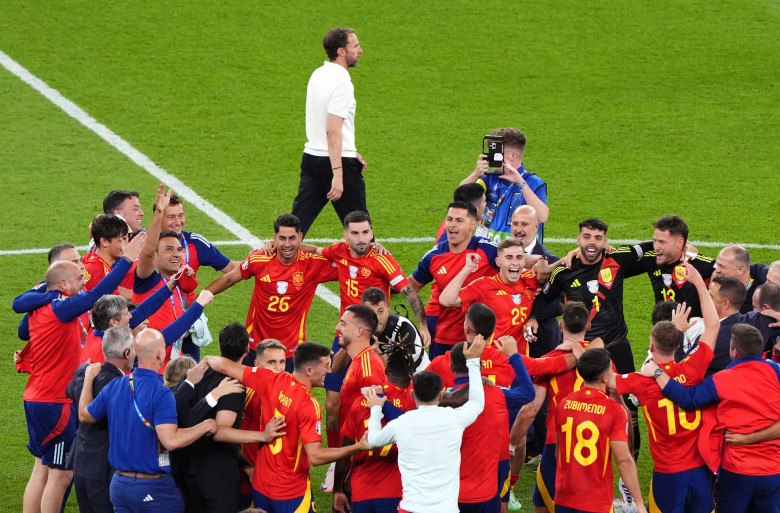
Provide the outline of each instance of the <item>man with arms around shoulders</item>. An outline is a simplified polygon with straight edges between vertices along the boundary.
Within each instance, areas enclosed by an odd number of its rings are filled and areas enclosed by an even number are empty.
[[[109,438],[109,464],[116,470],[111,482],[110,497],[116,511],[147,511],[180,513],[184,511],[183,501],[171,475],[169,451],[187,446],[202,436],[216,433],[216,422],[211,418],[191,428],[178,428],[175,400],[171,390],[163,385],[163,380],[159,373],[165,361],[166,355],[164,339],[158,331],[148,328],[137,336],[134,346],[139,365],[131,374],[112,381],[93,399],[93,382],[101,367],[100,363],[92,364],[87,368],[79,406],[79,420],[84,423],[93,423],[104,418],[108,420]]]
[[[256,467],[252,480],[254,505],[271,513],[284,513],[296,511],[315,511],[309,473],[310,465],[322,465],[370,448],[365,439],[349,447],[321,448],[321,408],[311,393],[311,388],[323,386],[325,376],[330,370],[329,349],[317,343],[303,342],[297,347],[294,354],[294,370],[292,374],[280,373],[261,367],[247,367],[220,357],[208,357],[204,359],[212,369],[242,381],[244,385],[253,389],[261,398],[263,424],[267,424],[274,417],[284,417],[286,435],[269,444],[261,446]]]
[[[246,324],[250,337],[250,350],[245,364],[254,365],[255,345],[261,340],[271,338],[279,340],[287,347],[285,357],[288,372],[293,370],[292,359],[293,353],[298,344],[306,340],[306,321],[318,284],[336,279],[339,275],[330,261],[320,256],[300,250],[303,236],[298,218],[290,214],[284,214],[275,219],[273,239],[275,254],[269,254],[262,250],[253,250],[239,266],[210,284],[206,289],[217,295],[240,281],[254,277],[254,287]]]

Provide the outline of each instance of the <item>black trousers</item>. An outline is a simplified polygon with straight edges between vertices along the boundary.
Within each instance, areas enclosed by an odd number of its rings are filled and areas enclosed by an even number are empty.
[[[301,223],[301,231],[306,234],[318,215],[328,202],[327,195],[331,188],[333,176],[329,157],[318,157],[304,153],[302,158],[300,179],[298,192],[292,207],[292,214],[298,217]],[[362,165],[357,158],[342,158],[343,185],[344,189],[341,198],[332,204],[342,224],[346,215],[353,211],[367,211],[366,200],[365,181],[362,175]]]
[[[74,483],[76,490],[76,495],[80,513],[113,513],[114,509],[110,499],[110,482],[95,480],[80,476],[74,475]]]

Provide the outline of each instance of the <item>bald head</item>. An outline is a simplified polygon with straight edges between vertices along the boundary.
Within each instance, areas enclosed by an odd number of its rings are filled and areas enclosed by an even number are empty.
[[[57,261],[50,265],[47,271],[45,279],[48,291],[57,290],[69,296],[73,296],[77,295],[84,285],[82,271],[75,263],[68,261]]]
[[[729,245],[722,249],[717,256],[715,267],[714,276],[721,276],[738,279],[746,286],[749,281],[751,260],[749,252],[741,246],[737,245]]]
[[[774,262],[770,265],[767,277],[767,281],[773,283],[780,285],[780,260]]]
[[[138,358],[139,367],[150,369],[157,371],[161,368],[165,358],[165,342],[161,333],[156,330],[147,328],[139,333],[136,338],[134,344],[135,352]]]
[[[511,231],[513,238],[521,241],[526,247],[535,241],[539,225],[537,212],[535,208],[529,205],[523,205],[514,210],[512,215],[511,226]]]

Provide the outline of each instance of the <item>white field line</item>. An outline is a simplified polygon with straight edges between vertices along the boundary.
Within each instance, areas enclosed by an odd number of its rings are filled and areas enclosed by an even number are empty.
[[[431,244],[436,240],[432,237],[418,237],[414,238],[394,238],[376,239],[381,243],[427,243]],[[211,242],[216,246],[248,246],[254,248],[259,247],[256,240],[225,240]],[[49,252],[49,248],[35,248],[31,249],[7,250],[0,250],[0,256],[9,255],[41,254]],[[690,241],[688,242],[695,247],[722,248],[730,244],[737,244],[732,242]],[[780,245],[770,245],[746,243],[740,244],[747,249],[759,249],[780,250]],[[316,244],[331,244],[344,239],[320,238],[306,239],[306,242]],[[553,243],[575,244],[577,239],[569,238],[546,238],[544,242]],[[618,239],[608,241],[613,245],[636,244],[644,241],[637,239]],[[77,246],[76,249],[83,251],[87,250],[88,246]]]

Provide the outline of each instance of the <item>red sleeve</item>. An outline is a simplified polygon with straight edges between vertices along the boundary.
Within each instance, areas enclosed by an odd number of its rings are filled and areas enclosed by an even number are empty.
[[[334,281],[338,279],[338,270],[332,262],[326,258],[317,256],[313,257],[314,263],[314,271],[318,282],[321,283],[330,281]]]
[[[699,383],[704,379],[707,370],[714,356],[712,349],[706,344],[700,341],[696,348],[684,359],[678,363],[678,372],[686,376],[686,384],[691,385]]]
[[[468,285],[466,287],[462,288],[459,294],[462,303],[461,308],[464,312],[468,310],[472,303],[477,302],[480,300],[482,296],[480,291],[478,289],[478,285],[483,278],[479,278]]]
[[[321,417],[320,410],[313,397],[308,402],[297,409],[298,415],[298,422],[300,439],[302,444],[315,443],[321,443],[322,439],[321,434]]]
[[[246,280],[255,275],[258,269],[262,268],[265,262],[261,262],[251,257],[255,256],[264,255],[266,254],[261,250],[253,250],[247,257],[240,266],[240,272],[243,279]]]
[[[524,364],[529,374],[533,376],[550,375],[556,375],[566,371],[568,366],[565,355],[554,356],[550,357],[534,358],[525,355],[521,355]]]
[[[270,385],[279,374],[271,370],[263,367],[250,367],[246,366],[243,375],[241,382],[246,386],[254,389],[257,394],[265,395]]]
[[[382,266],[386,273],[386,279],[394,290],[399,291],[405,288],[409,284],[408,280],[396,260],[389,254],[381,256],[377,256],[376,258]]]
[[[321,253],[323,257],[330,261],[334,261],[337,257],[336,253],[339,246],[343,244],[342,242],[332,244],[331,246],[322,249]]]
[[[635,394],[639,397],[646,388],[647,382],[644,377],[636,373],[631,373],[624,375],[616,375],[616,392],[621,395],[628,394]]]
[[[358,422],[361,420],[358,409],[362,407],[361,404],[364,398],[358,398],[352,406],[349,411],[348,417],[345,419],[340,432],[342,436],[349,439],[349,440],[356,441],[358,436]]]
[[[528,288],[535,291],[540,287],[536,278],[530,270],[526,270],[521,274],[521,278]]]

